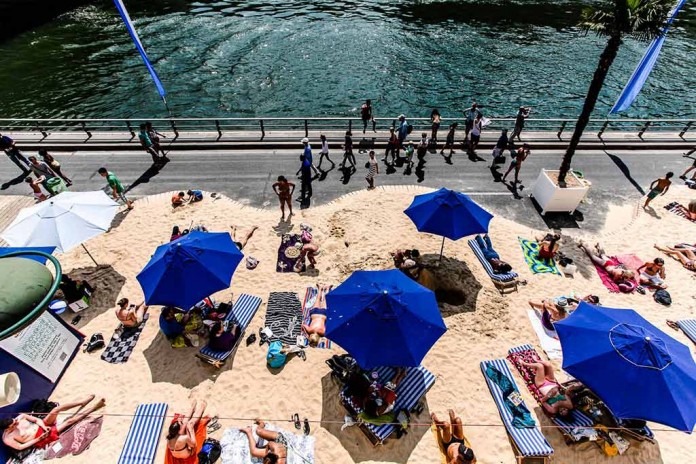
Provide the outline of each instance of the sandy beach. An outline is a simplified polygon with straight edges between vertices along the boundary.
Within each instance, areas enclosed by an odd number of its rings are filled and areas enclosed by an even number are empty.
[[[63,463],[116,462],[138,403],[167,401],[170,413],[183,411],[192,398],[208,400],[208,411],[219,416],[223,428],[211,436],[219,438],[226,427],[244,427],[256,416],[294,431],[288,420],[294,412],[311,421],[317,464],[378,463],[439,463],[438,447],[428,426],[430,411],[444,417],[448,408],[454,409],[462,418],[479,463],[514,463],[515,456],[478,365],[481,360],[505,357],[508,348],[529,342],[542,352],[527,315],[528,302],[574,292],[599,295],[604,306],[636,309],[641,315],[694,350],[686,336],[667,327],[665,320],[692,318],[696,315],[696,275],[653,248],[653,244],[668,245],[694,241],[696,225],[667,211],[662,205],[675,200],[687,205],[694,192],[674,185],[667,195],[654,200],[651,212],[644,212],[638,203],[611,206],[602,234],[589,236],[578,230],[565,229],[561,250],[573,257],[579,269],[574,279],[548,274],[532,274],[524,261],[518,237],[531,239],[548,231],[533,230],[497,216],[491,221],[490,235],[497,250],[529,284],[501,297],[464,240],[445,242],[443,266],[450,274],[451,303],[441,307],[448,330],[422,362],[438,378],[427,396],[427,408],[414,419],[409,435],[374,448],[356,426],[340,431],[345,413],[338,401],[338,390],[324,361],[342,349],[308,349],[306,362],[294,357],[280,372],[270,372],[265,363],[266,346],[242,344],[232,359],[219,371],[195,359],[196,348],[172,349],[157,327],[158,307],[151,307],[152,315],[128,363],[108,365],[95,354],[78,353],[52,398],[63,402],[92,392],[107,399],[102,433],[82,456],[64,458]],[[259,227],[244,252],[261,261],[257,269],[248,271],[242,262],[234,275],[231,288],[214,296],[219,301],[227,301],[231,294],[251,293],[265,300],[246,334],[256,332],[263,325],[266,302],[271,291],[292,291],[303,297],[305,288],[318,282],[339,284],[357,269],[391,269],[390,251],[400,247],[417,248],[425,255],[439,254],[441,238],[419,233],[403,212],[416,194],[430,191],[412,186],[356,192],[329,204],[300,211],[288,222],[281,222],[275,204],[264,210],[249,208],[226,198],[214,199],[207,195],[203,202],[172,210],[169,193],[139,199],[130,213],[118,215],[112,230],[85,244],[101,266],[98,271],[80,247],[58,257],[67,272],[87,276],[98,292],[77,327],[87,335],[101,331],[107,340],[117,325],[112,309],[122,296],[139,303],[144,298],[136,277],[158,245],[168,242],[172,227],[202,224],[212,231],[229,231],[234,224],[242,235],[253,226]],[[610,254],[634,253],[644,260],[664,257],[672,307],[655,304],[650,294],[612,294],[603,286],[591,264],[576,247],[579,238],[594,243],[600,240]],[[555,450],[554,463],[696,463],[696,437],[653,423],[657,444],[634,442],[624,455],[608,458],[592,443],[568,447],[557,430],[545,427],[544,434]],[[309,224],[322,251],[316,271],[307,274],[277,273],[275,267],[281,233],[298,230],[301,222]],[[524,398],[541,426],[550,426],[515,371]],[[164,444],[161,440],[156,462],[164,462]]]

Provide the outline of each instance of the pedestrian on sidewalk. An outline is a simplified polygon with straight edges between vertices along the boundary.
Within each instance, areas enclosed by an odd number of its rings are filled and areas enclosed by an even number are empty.
[[[441,116],[438,109],[434,108],[431,112],[430,118],[431,124],[431,143],[435,145],[436,150],[437,139],[437,135],[441,124]]]
[[[515,136],[520,142],[521,140],[520,135],[524,127],[525,119],[530,116],[531,109],[530,107],[520,106],[517,113],[515,123],[514,129],[510,140],[514,140]]]
[[[665,195],[669,189],[671,183],[670,179],[674,176],[672,172],[667,172],[664,178],[660,178],[653,181],[650,186],[650,191],[648,192],[646,200],[643,206],[645,210],[653,199],[654,200],[658,195]]]
[[[162,158],[166,158],[166,154],[161,146],[160,142],[160,138],[166,138],[166,136],[155,130],[151,122],[146,122],[146,127],[147,133],[152,143],[152,146],[156,153],[161,153]]]
[[[37,202],[41,202],[47,199],[47,196],[42,192],[40,187],[41,183],[41,179],[34,180],[31,176],[25,177],[25,182],[30,186],[33,192],[34,197]]]
[[[368,190],[371,190],[375,188],[374,181],[375,176],[379,174],[379,167],[377,162],[375,158],[375,153],[372,149],[369,153],[369,159],[366,165],[368,170],[365,178],[368,184]]]
[[[441,155],[444,154],[445,149],[449,149],[449,156],[452,156],[454,152],[454,143],[456,130],[458,126],[457,122],[450,124],[448,133],[446,139],[446,141],[440,152]]]
[[[491,167],[497,165],[495,164],[500,164],[500,161],[496,162],[496,160],[502,160],[501,156],[504,156],[504,150],[508,147],[509,143],[508,134],[507,136],[508,130],[506,129],[502,129],[501,134],[493,150],[492,155],[493,159]]]
[[[126,197],[125,193],[125,189],[116,175],[111,172],[107,171],[107,169],[103,167],[98,169],[98,172],[104,179],[105,177],[108,184],[112,191],[112,196],[115,201],[121,200],[128,208],[128,210],[133,210],[133,202]]]
[[[50,167],[49,165],[44,162],[39,162],[35,156],[29,156],[30,168],[31,170],[37,178],[37,179],[41,179],[41,183],[45,190],[50,194],[52,194],[52,192],[48,185],[48,181],[58,176],[55,173]]]
[[[680,179],[685,180],[687,179],[687,174],[691,171],[695,169],[696,169],[696,157],[695,159],[694,157],[692,166],[688,167],[680,177]],[[695,147],[682,155],[685,157],[688,157],[695,152],[696,152],[696,147]],[[694,176],[696,176],[696,172],[695,171]]]
[[[404,144],[405,140],[411,131],[413,127],[409,125],[405,115],[401,114],[398,119],[400,123],[398,129],[397,134],[398,138],[397,155],[398,158],[399,154],[399,150],[404,148]]]
[[[351,164],[351,168],[355,168],[356,164],[356,160],[353,152],[353,148],[352,133],[349,129],[345,134],[344,147],[344,155],[343,160],[339,166],[340,167],[345,167],[348,160]]]
[[[152,158],[154,164],[160,164],[160,159],[154,147],[154,145],[148,133],[146,124],[140,124],[140,131],[138,136],[140,141],[141,145],[145,150]]]
[[[472,129],[477,116],[482,115],[479,109],[478,104],[474,101],[471,107],[464,112],[465,118],[465,137],[464,142],[467,143],[469,139],[469,134]]]
[[[44,162],[48,164],[53,171],[61,178],[65,181],[67,187],[70,187],[72,185],[72,181],[68,177],[62,173],[61,168],[61,164],[50,154],[49,154],[45,148],[41,148],[38,152]]]
[[[14,140],[8,136],[0,134],[0,149],[2,149],[8,157],[16,166],[20,168],[25,175],[30,172],[30,163],[23,155],[17,146]]]
[[[287,205],[289,209],[289,217],[293,215],[292,206],[292,196],[295,190],[295,184],[288,181],[283,175],[277,177],[277,182],[272,185],[272,189],[278,197],[282,215],[281,220],[285,221],[285,205]]]
[[[376,132],[376,122],[374,118],[373,112],[373,108],[371,104],[371,100],[367,99],[361,107],[361,117],[363,124],[363,133],[365,135],[368,122],[372,121],[372,126],[373,132]]]
[[[391,163],[394,164],[397,154],[398,138],[395,132],[395,128],[393,126],[389,128],[390,133],[389,138],[387,142],[387,145],[384,157],[382,161],[387,162],[387,157],[391,154]]]
[[[516,189],[516,186],[519,182],[519,173],[523,162],[527,159],[531,152],[529,144],[524,143],[522,147],[511,153],[512,159],[509,167],[502,179],[504,183],[506,179],[510,173],[514,168],[514,181],[513,185]]]
[[[419,161],[423,161],[427,153],[429,142],[427,135],[427,133],[422,133],[421,138],[417,147],[416,153]]]
[[[317,167],[321,172],[321,167],[324,157],[331,163],[332,167],[335,167],[335,163],[329,158],[329,146],[325,134],[320,134],[321,147],[320,156],[320,160]]]
[[[479,113],[476,117],[474,121],[473,125],[471,129],[471,142],[469,148],[470,154],[475,154],[477,148],[479,143],[483,127],[482,119],[482,115]]]
[[[303,164],[301,168],[301,193],[300,200],[303,201],[309,200],[313,196],[312,183],[313,179],[311,169],[309,165]]]
[[[313,164],[313,158],[310,144],[309,139],[306,137],[301,140],[301,142],[304,146],[303,152],[300,158],[302,163],[300,168],[295,175],[299,175],[302,170],[304,166],[311,170],[318,176],[319,172]]]

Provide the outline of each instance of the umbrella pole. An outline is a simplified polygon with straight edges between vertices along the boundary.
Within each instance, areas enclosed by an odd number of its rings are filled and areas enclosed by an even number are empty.
[[[84,245],[85,244],[81,244],[82,247],[87,254],[97,267],[99,265],[87,249]]]
[[[443,261],[442,260],[444,247],[445,241],[445,237],[443,237],[442,242],[440,255],[439,262]]]

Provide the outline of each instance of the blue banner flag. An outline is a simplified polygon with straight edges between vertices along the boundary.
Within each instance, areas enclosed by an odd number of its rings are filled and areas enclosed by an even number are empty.
[[[627,110],[640,92],[645,82],[648,78],[657,60],[663,44],[665,40],[668,29],[679,11],[687,0],[680,0],[672,12],[664,28],[661,36],[653,40],[647,50],[616,102],[610,111],[611,114]]]
[[[156,86],[159,93],[163,100],[165,99],[166,92],[154,68],[149,60],[147,55],[135,29],[130,17],[122,0],[113,0],[120,15],[124,22],[128,31],[150,74]]]

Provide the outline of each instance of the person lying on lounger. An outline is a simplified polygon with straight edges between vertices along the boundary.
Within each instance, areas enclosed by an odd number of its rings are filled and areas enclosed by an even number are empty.
[[[166,437],[167,441],[167,446],[171,453],[172,457],[179,459],[187,459],[193,455],[196,451],[198,443],[196,441],[196,427],[203,416],[207,404],[204,400],[199,403],[195,399],[192,403],[190,412],[186,417],[182,416],[176,417],[171,423]]]
[[[543,396],[541,400],[546,410],[554,415],[567,416],[574,407],[572,401],[564,394],[564,390],[560,384],[555,378],[552,365],[547,361],[540,361],[532,363],[521,362],[523,366],[531,369],[534,376],[534,384]]]
[[[560,247],[560,241],[561,237],[560,234],[548,234],[541,239],[542,240],[536,239],[539,243],[539,247],[538,256],[539,259],[554,259]]]
[[[258,228],[258,226],[253,226],[250,230],[244,237],[241,241],[237,241],[236,235],[237,231],[237,226],[230,226],[232,230],[231,236],[233,241],[240,251],[244,249],[250,239]]]
[[[579,300],[575,298],[567,297],[560,297],[552,299],[544,299],[539,302],[530,301],[528,302],[531,307],[542,312],[541,320],[544,327],[549,330],[554,331],[553,323],[565,319],[572,311],[576,309],[581,300],[594,305],[599,304],[599,297],[591,294],[584,297]]]
[[[262,459],[262,464],[286,464],[287,460],[288,446],[288,438],[281,432],[276,432],[265,429],[265,423],[260,419],[255,419],[257,426],[256,432],[260,439],[267,440],[267,444],[262,447],[259,447],[253,436],[251,427],[247,427],[242,430],[247,436],[249,440],[249,444],[252,457]]]
[[[446,454],[447,464],[476,464],[476,459],[473,450],[467,446],[467,442],[464,436],[463,428],[461,419],[455,415],[454,411],[450,409],[449,414],[450,422],[440,421],[434,413],[430,414],[437,430],[438,438],[440,439]]]
[[[676,247],[662,247],[655,244],[655,248],[674,258],[678,259],[685,268],[692,271],[696,271],[696,254],[692,249],[683,247],[680,248]]]
[[[499,254],[494,250],[490,238],[487,234],[482,238],[479,234],[475,238],[476,242],[481,250],[484,257],[490,264],[495,274],[504,274],[512,271],[511,265],[501,260]]]
[[[317,284],[318,294],[314,307],[309,311],[310,319],[310,325],[302,324],[302,328],[305,332],[307,334],[310,346],[316,347],[320,341],[321,337],[325,336],[325,325],[327,317],[326,301],[325,298],[327,293],[332,289],[332,285],[323,285]]]
[[[225,352],[232,350],[240,335],[240,330],[238,324],[228,324],[227,322],[215,321],[210,329],[209,346],[212,350]]]
[[[5,445],[15,450],[20,451],[33,447],[44,448],[59,439],[59,435],[81,421],[94,412],[105,406],[105,401],[102,397],[95,403],[88,407],[87,406],[96,396],[90,395],[81,401],[59,405],[49,412],[44,419],[26,414],[20,414],[13,419],[0,419],[0,428],[3,432],[2,438]],[[79,407],[79,410],[58,424],[59,415],[64,412]]]
[[[393,411],[397,396],[396,390],[399,384],[405,377],[407,373],[405,369],[398,369],[393,378],[385,384],[380,384],[376,383],[371,386],[369,395],[364,404],[364,410],[367,415],[375,418],[389,413]]]
[[[122,298],[117,303],[117,307],[115,310],[116,317],[125,328],[133,328],[137,327],[142,323],[149,308],[144,301],[138,305],[129,304],[128,298]]]
[[[580,242],[579,246],[593,262],[604,269],[613,281],[618,285],[620,290],[625,293],[631,293],[635,288],[635,272],[629,269],[617,260],[608,256],[599,243],[595,244],[595,249],[596,253],[593,253],[584,242]]]
[[[647,262],[638,268],[640,283],[642,284],[660,288],[666,288],[667,286],[664,282],[665,277],[664,260],[661,258],[655,258],[653,262]]]

